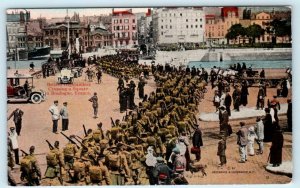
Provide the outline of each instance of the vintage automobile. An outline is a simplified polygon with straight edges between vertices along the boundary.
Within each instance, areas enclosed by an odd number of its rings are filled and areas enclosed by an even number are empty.
[[[13,75],[8,75],[7,78],[7,102],[31,102],[35,104],[39,104],[40,103],[46,99],[46,95],[45,91],[41,90],[35,88],[33,84],[33,76],[29,75],[17,74]]]
[[[74,75],[72,72],[72,70],[67,68],[63,68],[60,72],[60,73],[57,74],[58,82],[58,83],[63,84],[73,83]]]

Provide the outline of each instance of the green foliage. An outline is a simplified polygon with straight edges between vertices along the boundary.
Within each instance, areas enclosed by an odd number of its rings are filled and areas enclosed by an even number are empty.
[[[251,43],[252,45],[255,41],[255,38],[257,38],[264,34],[265,32],[265,30],[260,27],[262,26],[255,24],[253,24],[246,28],[246,35],[251,39]]]

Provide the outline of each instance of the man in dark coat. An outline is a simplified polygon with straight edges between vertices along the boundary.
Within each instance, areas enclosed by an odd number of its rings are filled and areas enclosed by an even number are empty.
[[[262,110],[264,107],[264,99],[266,95],[265,96],[265,92],[262,85],[260,85],[257,97],[257,102],[256,106],[258,111],[261,107]]]
[[[282,93],[282,97],[287,97],[288,95],[287,81],[288,80],[284,79],[281,85],[282,90],[281,95]]]
[[[225,134],[225,136],[228,136],[228,129],[229,125],[228,127],[229,117],[227,110],[226,112],[225,106],[220,106],[219,109],[219,119],[220,131],[220,135],[223,131]]]
[[[264,142],[270,142],[272,140],[273,128],[272,118],[270,113],[270,109],[269,108],[265,108],[265,114],[266,112],[264,119],[263,118],[264,130]]]
[[[288,128],[287,126],[288,131],[292,131],[292,103],[291,99],[289,99],[287,100],[288,104],[287,114]]]
[[[144,98],[144,87],[146,83],[143,79],[144,78],[141,78],[138,84],[138,87],[137,87],[139,94],[139,98],[142,99]]]
[[[161,157],[157,157],[157,162],[153,171],[153,175],[156,180],[156,184],[161,185],[170,185],[171,183],[171,181],[172,169],[168,167],[166,163],[165,163],[163,158]]]
[[[192,141],[193,143],[193,147],[199,149],[199,153],[197,153],[195,154],[196,158],[196,161],[199,161],[201,158],[201,151],[200,147],[203,146],[202,133],[200,129],[200,128],[199,124],[195,129],[195,131],[193,135]]]
[[[24,113],[24,112],[18,108],[16,108],[10,115],[7,120],[10,120],[13,115],[13,120],[15,124],[16,131],[18,136],[20,136],[20,134],[22,126],[22,117]]]
[[[249,95],[247,82],[245,81],[242,82],[241,95],[241,103],[244,107],[245,106],[248,104],[248,95]]]
[[[239,111],[240,102],[241,96],[241,92],[237,85],[236,85],[232,95],[233,100],[234,110]]]
[[[228,116],[231,116],[231,112],[230,107],[232,102],[232,98],[229,93],[228,91],[226,94],[226,95],[224,103],[226,108],[226,110],[228,114]]]
[[[219,156],[220,160],[220,164],[217,166],[221,167],[227,163],[225,152],[226,150],[226,138],[225,134],[221,134],[220,137],[220,141],[218,143],[218,148],[217,155]]]
[[[282,162],[282,150],[284,139],[282,132],[280,129],[280,127],[277,122],[275,124],[274,122],[275,130],[272,139],[272,145],[271,145],[269,157],[270,157],[270,164],[274,165],[272,166],[275,167],[280,166],[280,165]]]

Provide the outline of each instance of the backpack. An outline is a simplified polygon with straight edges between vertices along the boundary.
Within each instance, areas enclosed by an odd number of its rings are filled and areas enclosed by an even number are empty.
[[[26,156],[22,159],[21,159],[20,163],[21,171],[27,174],[31,173],[31,172],[33,168],[32,161],[30,156]]]
[[[57,157],[55,152],[51,151],[46,155],[46,157],[47,165],[50,166],[54,166],[58,165],[58,162]]]
[[[75,156],[74,155],[74,145],[69,143],[67,144],[66,145],[63,150],[63,152],[64,156],[71,157]]]
[[[89,173],[91,181],[98,181],[102,179],[102,171],[100,167],[101,166],[90,166],[89,169]]]
[[[85,170],[85,164],[83,162],[75,161],[73,165],[74,173],[83,173]]]
[[[109,156],[108,154],[108,159],[110,168],[114,168],[114,169],[122,167],[121,166],[121,160],[119,155],[115,154],[110,154]]]

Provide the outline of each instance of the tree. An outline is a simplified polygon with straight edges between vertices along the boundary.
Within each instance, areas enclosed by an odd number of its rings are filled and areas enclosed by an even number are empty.
[[[267,32],[272,35],[273,35],[274,39],[274,43],[276,44],[276,38],[278,37],[282,37],[289,36],[287,37],[291,38],[291,24],[287,20],[283,20],[275,19],[274,20],[270,22],[269,26],[267,28]]]
[[[250,39],[252,45],[252,47],[255,42],[255,38],[257,38],[264,34],[265,30],[260,27],[262,26],[255,24],[253,24],[246,28],[246,34]]]
[[[232,25],[228,31],[228,32],[225,37],[227,38],[229,44],[229,40],[233,40],[232,39],[236,40],[238,36],[245,36],[246,32],[245,34],[245,28],[240,24],[236,24]],[[239,44],[239,41],[238,42]]]

